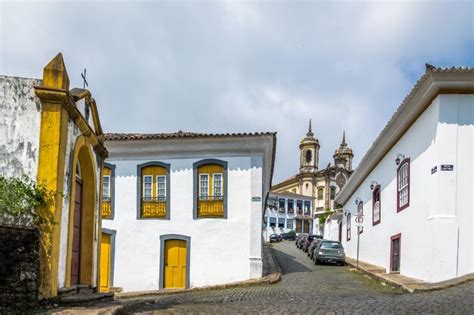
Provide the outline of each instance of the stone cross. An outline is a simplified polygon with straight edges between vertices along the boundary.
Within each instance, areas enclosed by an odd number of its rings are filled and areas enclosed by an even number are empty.
[[[84,68],[84,72],[80,74],[82,75],[81,76],[83,80],[83,89],[85,89],[87,85],[88,88],[88,83],[86,79],[86,68]]]

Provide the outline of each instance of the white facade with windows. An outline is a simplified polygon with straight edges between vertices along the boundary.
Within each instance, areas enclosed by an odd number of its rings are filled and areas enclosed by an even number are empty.
[[[343,244],[347,256],[355,258],[357,247],[357,233],[360,232],[360,260],[383,267],[389,272],[398,273],[432,283],[451,279],[474,272],[474,68],[457,68],[443,69],[430,67],[417,83],[362,160],[350,179],[336,198],[336,202],[343,204]],[[357,227],[355,220],[358,212],[364,215],[363,227]]]
[[[113,287],[122,287],[124,292],[166,289],[167,252],[163,240],[184,240],[186,244],[185,255],[179,254],[179,259],[188,256],[184,265],[186,275],[185,288],[222,284],[262,277],[262,223],[265,199],[270,189],[273,170],[276,134],[272,133],[211,135],[186,133],[170,134],[106,134],[106,143],[109,153],[108,163],[114,166],[114,195],[115,201],[113,219],[102,220],[102,228],[115,233],[114,255],[112,259]]]
[[[267,202],[267,206],[265,211],[264,220],[263,238],[268,241],[271,234],[280,234],[294,231],[297,233],[313,233],[313,228],[312,219],[314,214],[313,211],[313,197],[290,193],[270,193]]]

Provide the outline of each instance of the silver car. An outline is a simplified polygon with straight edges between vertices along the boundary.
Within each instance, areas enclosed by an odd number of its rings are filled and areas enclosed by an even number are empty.
[[[323,262],[335,263],[341,265],[345,265],[345,253],[343,247],[341,243],[337,241],[323,240],[318,245],[314,250],[314,254],[313,255],[315,263],[316,264]]]

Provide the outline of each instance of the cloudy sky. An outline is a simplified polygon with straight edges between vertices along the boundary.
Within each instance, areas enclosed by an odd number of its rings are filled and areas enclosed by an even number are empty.
[[[401,101],[424,70],[425,61],[437,66],[474,65],[474,2],[439,1],[401,2],[304,2],[300,1],[220,2],[189,1],[137,2],[112,1],[75,3],[69,2],[0,2],[0,74],[40,78],[43,66],[58,52],[63,52],[72,85],[82,86],[80,72],[86,67],[91,91],[97,100],[103,127],[106,132],[171,132],[179,130],[203,132],[231,132],[278,131],[278,146],[274,184],[298,171],[298,144],[306,131],[309,118],[313,119],[313,129],[321,144],[320,164],[325,167],[330,161],[345,129],[349,145],[354,149],[356,165]]]

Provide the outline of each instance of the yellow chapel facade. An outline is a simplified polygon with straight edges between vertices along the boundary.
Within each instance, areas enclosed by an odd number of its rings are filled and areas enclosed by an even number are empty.
[[[104,138],[98,114],[96,103],[89,90],[77,88],[70,89],[69,78],[62,55],[60,52],[44,67],[42,79],[23,78],[11,76],[0,76],[0,89],[3,93],[1,101],[0,113],[4,123],[0,127],[0,133],[7,136],[0,139],[2,154],[0,165],[0,175],[7,177],[26,175],[44,186],[53,195],[47,205],[37,210],[49,213],[54,220],[54,224],[41,231],[40,270],[41,278],[39,292],[40,298],[54,298],[62,291],[76,290],[80,286],[95,292],[100,276],[99,271],[101,231],[100,209],[103,165],[108,153],[104,145]]]

